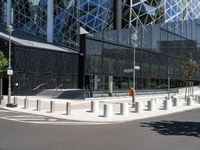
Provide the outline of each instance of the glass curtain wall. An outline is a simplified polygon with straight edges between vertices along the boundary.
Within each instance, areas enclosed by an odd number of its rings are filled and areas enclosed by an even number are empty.
[[[79,51],[79,41],[80,33],[89,33],[100,32],[113,29],[113,0],[54,0],[54,30],[54,42],[68,48]],[[46,39],[47,33],[47,4],[48,0],[13,0],[12,6],[13,10],[13,27],[44,39]],[[6,24],[6,4],[7,4],[6,0],[0,0],[0,23]]]
[[[123,24],[124,28],[138,26],[143,25],[141,26],[146,25],[160,23],[164,23],[177,21],[190,20],[196,19],[200,17],[200,1],[198,0],[141,0],[122,0],[123,7],[123,15],[122,13],[123,19]]]
[[[187,56],[191,52],[195,61],[200,62],[199,40],[200,30],[199,20],[189,21],[174,22],[170,22],[163,25],[151,25],[143,27],[137,27],[130,29],[124,29],[120,31],[110,31],[87,36],[86,41],[85,74],[88,74],[94,77],[95,75],[107,78],[113,75],[113,88],[114,92],[123,91],[127,92],[129,88],[133,85],[133,73],[124,71],[127,69],[133,69],[133,53],[135,47],[136,53],[136,66],[140,66],[140,70],[136,70],[136,89],[163,89],[167,88],[168,78],[168,71],[170,71],[171,87],[180,87],[184,85],[182,66]],[[200,71],[199,69],[198,71],[193,77],[194,83],[199,85]],[[108,82],[103,84],[108,86]]]

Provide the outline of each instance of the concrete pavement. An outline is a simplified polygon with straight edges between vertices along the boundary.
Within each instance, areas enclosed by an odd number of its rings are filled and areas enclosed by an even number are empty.
[[[24,102],[25,96],[18,96],[17,98],[18,108],[9,108],[5,106],[7,99],[8,98],[4,97],[3,105],[0,107],[9,110],[34,114],[58,118],[78,121],[82,121],[90,123],[118,123],[141,119],[152,117],[165,115],[184,111],[194,109],[200,108],[200,105],[198,101],[194,101],[191,106],[187,106],[187,102],[184,99],[184,95],[179,95],[179,106],[173,106],[168,110],[164,110],[163,103],[167,94],[155,94],[157,95],[136,96],[136,102],[140,102],[142,107],[142,112],[138,113],[135,110],[135,108],[132,108],[132,98],[128,96],[118,97],[110,97],[92,98],[84,100],[69,100],[55,99],[51,99],[43,97],[38,97],[32,96],[28,97],[28,108],[24,109]],[[104,104],[112,104],[113,108],[113,115],[110,117],[103,117],[104,111]],[[129,114],[126,116],[120,114],[120,103],[129,103],[128,108]],[[99,111],[95,113],[91,113],[91,101],[98,101],[99,105]],[[147,101],[152,100],[154,105],[154,110],[150,112],[147,108]],[[71,115],[66,115],[66,102],[71,102]],[[41,99],[41,110],[36,112],[36,100]],[[55,101],[55,111],[52,113],[50,113],[50,101]],[[196,95],[200,94],[197,91],[195,94]]]

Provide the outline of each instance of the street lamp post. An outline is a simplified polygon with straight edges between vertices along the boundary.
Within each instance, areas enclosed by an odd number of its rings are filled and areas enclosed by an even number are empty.
[[[170,71],[168,69],[168,101],[170,98]]]
[[[133,59],[133,94],[132,101],[132,105],[134,105],[135,101],[135,42],[134,40],[134,43],[133,56],[134,54]]]
[[[6,29],[9,34],[9,59],[8,57],[9,61],[8,59],[9,62],[7,71],[8,79],[8,100],[7,107],[15,107],[14,104],[11,103],[11,75],[13,75],[13,71],[11,65],[11,35],[14,30],[12,26],[10,25],[8,25],[7,29]]]

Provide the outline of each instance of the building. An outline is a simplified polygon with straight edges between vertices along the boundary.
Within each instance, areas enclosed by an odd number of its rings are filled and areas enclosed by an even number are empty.
[[[166,84],[169,70],[171,73],[172,83],[172,87],[176,87],[184,85],[181,69],[182,64],[189,51],[193,53],[195,58],[198,62],[199,50],[199,46],[200,24],[198,18],[200,18],[200,4],[199,0],[120,0],[28,0],[0,0],[0,8],[1,38],[1,42],[5,44],[2,48],[6,53],[6,37],[4,29],[6,25],[12,24],[16,31],[13,34],[13,49],[19,49],[19,44],[22,50],[13,50],[13,62],[16,66],[14,69],[13,85],[18,82],[28,84],[21,88],[13,86],[13,91],[17,94],[23,94],[28,93],[33,94],[33,90],[39,86],[45,84],[45,88],[55,89],[61,85],[65,88],[77,88],[86,89],[91,97],[94,93],[111,94],[116,91],[126,91],[132,84],[133,80],[132,73],[127,73],[123,70],[133,68],[133,49],[136,49],[136,65],[140,65],[140,70],[136,72],[136,86],[138,89],[161,88],[166,88]],[[199,71],[194,77],[195,84],[199,84]],[[24,56],[23,60],[28,59],[25,63],[16,57],[20,57]],[[42,48],[34,46],[39,44],[47,46]],[[37,54],[31,49],[37,49]],[[40,70],[38,71],[36,64],[39,65]],[[19,43],[20,38],[25,41]],[[89,33],[86,35],[80,35],[85,33]],[[49,62],[52,64],[47,67]],[[19,69],[22,64],[25,65]],[[22,53],[27,53],[25,56]]]

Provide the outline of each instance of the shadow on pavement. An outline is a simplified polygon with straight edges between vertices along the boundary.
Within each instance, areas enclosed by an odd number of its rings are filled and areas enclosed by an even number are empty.
[[[195,137],[200,138],[200,122],[190,122],[172,121],[162,121],[158,122],[153,122],[145,123],[141,123],[141,127],[148,127],[162,135],[171,136],[169,135],[180,136],[191,136]]]

